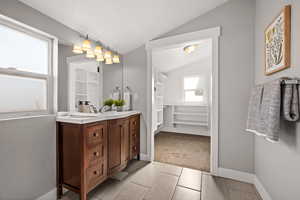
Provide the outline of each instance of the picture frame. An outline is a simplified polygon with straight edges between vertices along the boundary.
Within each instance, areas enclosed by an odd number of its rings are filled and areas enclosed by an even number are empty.
[[[290,67],[291,53],[291,5],[286,5],[282,10],[278,16],[273,20],[265,30],[264,34],[265,42],[264,56],[265,62],[265,75],[270,75]]]

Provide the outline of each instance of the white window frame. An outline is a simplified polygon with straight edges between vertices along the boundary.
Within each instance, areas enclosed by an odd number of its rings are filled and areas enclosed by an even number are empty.
[[[0,112],[0,120],[17,119],[15,118],[33,117],[47,115],[54,115],[57,111],[57,75],[58,45],[58,39],[55,37],[49,34],[34,28],[3,15],[0,15],[0,24],[12,29],[22,32],[31,36],[48,42],[48,73],[44,74],[32,72],[28,72],[15,69],[5,68],[0,68],[0,75],[7,75],[18,76],[24,78],[30,78],[42,80],[46,81],[47,96],[46,98],[47,104],[46,110],[41,110],[13,112]]]
[[[189,76],[184,76],[182,80],[183,92],[183,101],[184,103],[193,104],[202,103],[204,99],[204,97],[202,94],[203,100],[201,101],[186,101],[186,92],[191,91],[195,91],[196,93],[197,89],[185,89],[184,86],[184,79],[187,78],[199,78],[200,80],[200,76],[198,75],[191,75]]]

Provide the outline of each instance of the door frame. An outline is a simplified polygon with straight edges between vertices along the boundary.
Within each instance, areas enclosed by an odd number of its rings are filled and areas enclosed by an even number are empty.
[[[153,73],[152,60],[152,50],[158,49],[173,48],[183,43],[199,41],[199,40],[211,38],[212,40],[212,80],[211,93],[210,104],[211,108],[210,121],[211,127],[210,131],[211,139],[211,149],[210,168],[211,174],[216,175],[218,174],[219,158],[218,146],[219,144],[218,140],[219,134],[219,38],[221,34],[221,27],[215,27],[198,31],[172,36],[150,41],[146,43],[147,61],[147,116],[146,114],[147,122],[147,154],[146,156],[148,160],[153,161],[154,159],[154,134],[152,120],[153,117],[152,110],[153,105],[152,96],[154,92],[153,87],[154,82],[152,74]]]

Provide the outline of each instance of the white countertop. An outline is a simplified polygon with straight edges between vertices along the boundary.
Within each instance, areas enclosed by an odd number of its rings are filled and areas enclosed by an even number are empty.
[[[114,119],[123,118],[133,115],[142,113],[139,111],[128,111],[118,112],[112,111],[114,112],[107,112],[94,114],[92,113],[58,113],[56,120],[58,122],[63,122],[77,124],[83,124],[101,121]]]

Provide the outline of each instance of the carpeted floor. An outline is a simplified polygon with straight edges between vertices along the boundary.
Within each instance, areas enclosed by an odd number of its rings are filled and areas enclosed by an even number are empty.
[[[178,133],[161,132],[155,135],[155,161],[172,164],[180,166],[210,172],[210,137],[204,136],[190,135]]]

